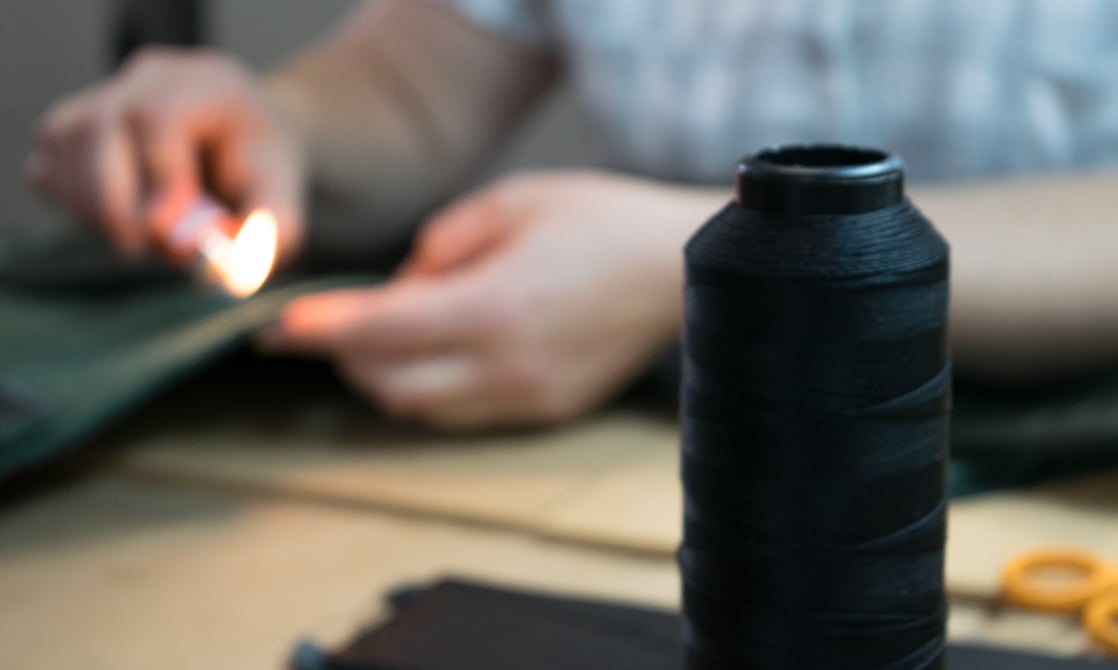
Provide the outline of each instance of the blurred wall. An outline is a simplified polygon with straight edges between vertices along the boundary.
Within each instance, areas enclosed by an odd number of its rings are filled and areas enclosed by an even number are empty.
[[[41,226],[60,217],[26,190],[22,174],[24,160],[31,145],[31,130],[34,120],[55,98],[99,79],[111,65],[110,24],[114,0],[6,0],[0,4],[0,231],[17,226]],[[329,29],[357,0],[210,0],[206,25],[212,41],[263,68],[275,63],[292,49]],[[556,95],[517,138],[495,169],[526,166],[570,166],[597,162],[593,151],[580,132],[573,106],[565,95]]]
[[[84,0],[5,0],[0,6],[0,231],[19,225],[31,225],[51,218],[50,214],[24,186],[23,163],[31,145],[31,129],[33,122],[50,101],[62,93],[88,84],[98,77],[109,60],[106,39],[109,2]]]

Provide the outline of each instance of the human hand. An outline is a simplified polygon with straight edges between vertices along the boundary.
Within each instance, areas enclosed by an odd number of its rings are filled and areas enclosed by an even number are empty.
[[[331,359],[345,380],[392,414],[450,427],[551,422],[573,417],[599,404],[642,370],[678,334],[682,307],[682,248],[688,235],[726,198],[656,183],[598,173],[557,172],[506,178],[437,212],[422,230],[417,247],[395,280],[382,287],[333,291],[298,299],[287,306],[278,324],[259,339],[266,351],[319,355]]]
[[[294,134],[285,129],[274,102],[251,74],[231,58],[211,51],[159,49],[141,50],[111,79],[53,105],[40,122],[35,148],[26,162],[31,183],[75,213],[100,225],[122,253],[135,257],[153,245],[182,262],[185,250],[169,248],[171,228],[202,193],[203,184],[236,213],[247,213],[262,206],[274,213],[279,226],[280,256],[289,258],[297,252],[302,238],[304,162]]]

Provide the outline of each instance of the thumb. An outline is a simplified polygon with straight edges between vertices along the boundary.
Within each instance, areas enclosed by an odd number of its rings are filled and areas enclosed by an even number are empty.
[[[335,356],[354,351],[390,357],[414,357],[467,346],[483,340],[487,336],[485,312],[477,307],[491,292],[489,279],[481,273],[466,276],[434,279],[398,279],[378,288],[339,289],[297,298],[285,307],[280,319],[258,336],[257,343],[263,350]]]
[[[414,250],[399,272],[404,275],[429,275],[443,273],[466,264],[503,243],[509,229],[509,217],[490,194],[483,192],[457,201],[432,216],[421,230]]]

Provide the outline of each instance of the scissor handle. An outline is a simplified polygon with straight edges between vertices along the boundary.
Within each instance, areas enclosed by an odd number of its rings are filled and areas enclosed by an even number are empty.
[[[1118,654],[1118,589],[1111,589],[1102,595],[1095,598],[1089,602],[1084,612],[1084,626],[1094,640],[1112,654]]]
[[[1089,552],[1075,549],[1053,549],[1027,553],[1013,560],[1006,568],[1003,579],[1003,590],[1006,601],[1014,605],[1042,611],[1065,613],[1081,612],[1092,598],[1118,583],[1118,570]],[[1038,583],[1033,573],[1047,569],[1069,570],[1082,573],[1082,577],[1067,585],[1055,586]],[[1106,624],[1110,627],[1111,621],[1107,619]]]

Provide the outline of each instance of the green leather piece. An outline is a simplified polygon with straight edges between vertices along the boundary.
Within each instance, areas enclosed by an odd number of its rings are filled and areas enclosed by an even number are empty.
[[[183,280],[157,282],[148,286],[101,292],[77,285],[68,290],[0,280],[0,478],[53,459],[127,412],[245,342],[252,332],[274,320],[282,306],[295,296],[338,286],[372,283],[373,277],[350,276],[293,280],[280,283],[247,300],[240,301],[202,292]]]
[[[997,459],[1012,450],[1027,462],[1030,454],[1050,464],[1062,453],[1070,457],[1069,465],[1086,458],[1118,457],[1118,368],[1106,368],[1094,373],[1056,383],[1005,388],[984,388],[958,384],[955,395],[953,442],[956,452],[976,460]]]

